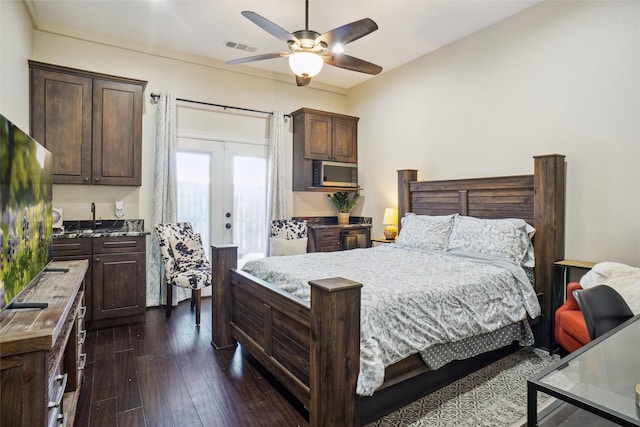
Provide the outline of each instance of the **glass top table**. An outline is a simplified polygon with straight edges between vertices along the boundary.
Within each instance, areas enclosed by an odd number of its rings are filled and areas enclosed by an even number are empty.
[[[553,364],[528,380],[527,384],[528,394],[527,412],[528,426],[537,426],[537,392],[542,392],[624,426],[640,426],[640,410],[636,396],[636,387],[640,382],[640,314]]]

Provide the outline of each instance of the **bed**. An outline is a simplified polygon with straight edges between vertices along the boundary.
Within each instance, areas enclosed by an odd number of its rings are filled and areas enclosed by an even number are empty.
[[[432,369],[419,352],[400,358],[396,355],[384,369],[381,385],[375,383],[373,395],[358,382],[362,356],[368,352],[366,347],[361,355],[361,314],[367,311],[370,297],[362,293],[362,284],[352,278],[332,277],[309,281],[308,295],[295,295],[249,273],[236,269],[237,248],[230,245],[212,246],[213,289],[212,306],[212,344],[217,348],[224,348],[239,343],[308,409],[310,426],[333,425],[356,426],[374,419],[493,361],[517,347],[513,344],[490,349],[479,354]],[[533,241],[536,265],[532,268],[535,296],[542,316],[536,316],[535,307],[526,310],[524,318],[532,327],[537,346],[546,347],[550,345],[551,315],[558,290],[553,287],[553,262],[564,257],[564,156],[560,155],[534,156],[534,175],[438,181],[417,181],[417,170],[398,170],[398,206],[400,218],[409,213],[438,217],[519,218],[537,229]],[[390,252],[392,248],[373,248],[380,252]]]

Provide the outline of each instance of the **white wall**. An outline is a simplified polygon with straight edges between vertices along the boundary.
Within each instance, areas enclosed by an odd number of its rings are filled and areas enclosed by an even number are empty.
[[[640,25],[640,6],[637,1],[619,2],[546,2],[393,71],[387,72],[347,92],[326,87],[300,89],[278,76],[259,74],[169,52],[145,52],[135,46],[125,49],[37,31],[33,32],[22,3],[0,1],[0,111],[23,128],[28,130],[28,59],[150,81],[146,92],[173,92],[179,97],[267,110],[281,109],[287,113],[303,106],[359,116],[359,147],[360,175],[365,198],[355,212],[375,217],[375,235],[382,232],[380,221],[384,207],[396,204],[396,169],[417,168],[421,178],[438,179],[532,173],[533,154],[560,153],[567,155],[567,259],[612,260],[640,266]],[[54,200],[65,209],[66,218],[89,219],[89,202],[96,201],[99,217],[113,218],[113,201],[124,198],[127,217],[150,218],[155,106],[145,97],[143,140],[143,184],[141,188],[112,187],[54,186]],[[297,192],[292,195],[294,215],[333,214],[323,194]],[[182,106],[180,122],[194,132],[211,132],[210,120]],[[247,135],[243,126],[217,130],[250,138],[264,138],[267,126],[253,123]]]
[[[0,113],[23,130],[29,133],[29,99],[28,60],[32,54],[33,38],[33,29],[26,10],[21,2],[13,1],[0,1]]]
[[[180,98],[271,111],[279,109],[288,114],[301,106],[346,113],[346,96],[344,91],[327,86],[300,88],[296,87],[292,78],[281,79],[272,75],[238,73],[239,69],[197,57],[189,57],[172,52],[154,52],[146,53],[139,49],[123,49],[104,43],[97,43],[35,30],[33,60],[148,81],[145,96],[143,119],[143,175],[141,188],[61,185],[54,186],[54,204],[64,209],[65,219],[90,219],[90,202],[96,202],[96,216],[105,219],[114,218],[114,202],[121,199],[125,201],[125,216],[143,218],[150,225],[154,152],[156,106],[149,98],[151,93],[170,92]],[[268,121],[264,115],[241,113],[179,102],[178,125],[180,133],[215,136],[232,140],[264,141],[268,133]],[[305,207],[308,203],[329,207],[327,201],[318,194],[310,195],[294,193],[292,197],[293,215],[302,215],[295,209],[297,198],[303,199]],[[291,153],[291,136],[289,132],[288,149]]]
[[[418,168],[420,179],[444,179],[533,173],[533,155],[555,153],[566,154],[567,174],[566,258],[595,261],[607,260],[640,265],[640,27],[640,2],[544,2],[515,16],[393,71],[387,72],[349,92],[349,113],[361,117],[359,125],[359,155],[361,178],[367,197],[364,213],[375,217],[374,234],[383,231],[380,222],[384,207],[396,205],[396,169]]]

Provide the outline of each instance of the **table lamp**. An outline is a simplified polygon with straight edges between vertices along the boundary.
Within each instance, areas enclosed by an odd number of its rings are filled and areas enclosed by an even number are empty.
[[[385,238],[389,240],[396,238],[398,230],[397,227],[397,219],[398,213],[397,208],[385,208],[383,219],[383,225],[385,225],[384,234]]]

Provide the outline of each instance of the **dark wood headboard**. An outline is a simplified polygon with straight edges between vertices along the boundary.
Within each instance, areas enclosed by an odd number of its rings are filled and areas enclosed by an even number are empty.
[[[544,346],[550,345],[551,318],[555,311],[556,299],[554,295],[563,290],[554,289],[553,263],[564,258],[565,224],[565,156],[557,154],[534,156],[534,174],[528,175],[435,181],[417,181],[417,170],[398,170],[398,214],[400,219],[408,212],[427,215],[443,215],[455,213],[482,218],[521,218],[535,227],[536,231],[533,241],[535,254],[535,288],[542,306],[542,321],[535,327],[543,329],[536,332],[536,339]]]

